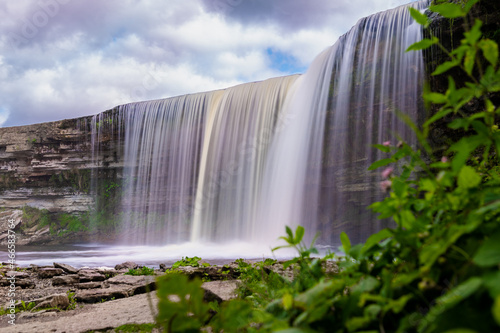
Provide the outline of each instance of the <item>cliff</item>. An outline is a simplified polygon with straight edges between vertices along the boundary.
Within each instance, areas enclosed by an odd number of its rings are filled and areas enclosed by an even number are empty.
[[[109,126],[99,137],[92,138],[92,116],[24,126],[0,128],[0,242],[6,237],[7,220],[15,219],[16,225],[23,221],[18,245],[56,240],[59,226],[64,230],[65,225],[61,225],[61,220],[71,220],[71,216],[81,219],[85,217],[87,221],[75,229],[85,229],[90,212],[96,207],[95,196],[91,194],[92,182],[97,183],[99,179],[112,179],[121,174],[122,162],[118,153],[120,141]],[[112,109],[101,114],[101,119],[113,113]]]

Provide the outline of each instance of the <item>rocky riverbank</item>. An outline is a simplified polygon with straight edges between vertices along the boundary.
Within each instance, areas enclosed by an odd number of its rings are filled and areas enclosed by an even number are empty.
[[[154,323],[157,300],[155,291],[156,287],[155,279],[169,269],[165,264],[157,268],[144,269],[153,275],[129,275],[131,271],[138,274],[143,270],[136,263],[127,262],[111,268],[77,268],[61,263],[55,263],[50,266],[33,266],[11,270],[7,264],[0,268],[0,298],[5,301],[0,318],[0,331],[5,332],[88,332],[92,331],[111,332],[114,328],[126,324]],[[191,267],[181,267],[175,268],[193,278],[200,277],[207,281],[202,286],[207,301],[223,302],[236,296],[235,292],[239,282],[236,262],[225,266]],[[15,326],[10,324],[10,299],[15,299],[15,305],[18,311],[15,315]]]

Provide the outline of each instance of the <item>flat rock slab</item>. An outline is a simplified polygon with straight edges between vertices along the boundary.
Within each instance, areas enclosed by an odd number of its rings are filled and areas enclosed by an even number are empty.
[[[63,269],[66,272],[70,274],[77,274],[79,270],[69,265],[61,263],[53,263],[54,267],[57,268]]]
[[[103,330],[120,326],[125,324],[138,323],[136,324],[150,323],[154,322],[154,316],[148,302],[148,296],[152,300],[153,310],[156,312],[158,300],[155,292],[148,294],[143,294],[123,299],[90,305],[84,312],[75,314],[69,314],[63,317],[58,317],[53,313],[45,313],[41,314],[36,318],[37,322],[33,322],[15,325],[1,328],[2,333],[37,332],[72,333],[86,332],[96,330]]]

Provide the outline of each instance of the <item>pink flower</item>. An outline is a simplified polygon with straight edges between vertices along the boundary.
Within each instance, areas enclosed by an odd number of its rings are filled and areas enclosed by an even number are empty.
[[[379,183],[381,189],[384,193],[389,191],[391,187],[392,184],[391,180],[385,180]]]
[[[382,145],[385,146],[390,146],[391,145],[390,141],[385,141],[385,143],[384,141]]]
[[[444,155],[441,159],[442,164],[443,163],[447,163],[449,161],[447,157],[445,156]]]
[[[389,167],[385,169],[381,174],[383,179],[385,179],[389,178],[389,177],[392,173],[394,171],[393,167]]]

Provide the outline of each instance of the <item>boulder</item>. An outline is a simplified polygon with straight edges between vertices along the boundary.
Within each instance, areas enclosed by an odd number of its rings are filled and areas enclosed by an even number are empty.
[[[35,306],[32,310],[44,308],[53,308],[66,309],[69,305],[70,304],[68,296],[65,294],[56,294],[42,298],[34,300]]]
[[[70,274],[77,274],[79,270],[69,265],[60,263],[53,263],[54,267],[57,268],[63,269],[66,272]]]
[[[115,270],[123,270],[136,269],[140,266],[139,265],[133,262],[124,262],[124,263],[116,265],[115,268]]]

